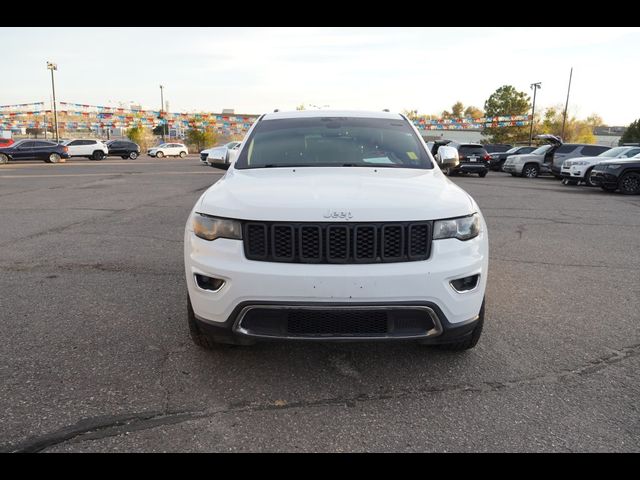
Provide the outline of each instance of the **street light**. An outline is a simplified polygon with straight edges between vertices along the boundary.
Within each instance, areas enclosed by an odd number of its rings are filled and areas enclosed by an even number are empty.
[[[161,95],[161,106],[160,113],[162,128],[162,138],[163,144],[165,141],[165,129],[163,120],[162,115],[164,106],[163,93],[163,85],[160,85]]]
[[[531,145],[532,141],[532,136],[534,119],[535,107],[536,95],[537,89],[541,88],[541,82],[536,82],[538,83],[533,83],[529,86],[534,90],[534,96],[532,110],[530,132],[530,136],[529,145]]]
[[[60,141],[59,140],[58,130],[57,113],[56,105],[55,90],[54,76],[53,71],[57,69],[57,64],[47,61],[47,69],[51,70],[52,89],[53,97],[54,121],[55,126],[55,130],[56,142]],[[46,129],[46,124],[45,127]]]

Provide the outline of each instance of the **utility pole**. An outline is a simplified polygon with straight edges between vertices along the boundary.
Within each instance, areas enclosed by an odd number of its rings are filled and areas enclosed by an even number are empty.
[[[60,141],[59,140],[58,126],[57,115],[56,103],[55,90],[54,76],[53,71],[57,69],[57,64],[47,61],[47,69],[51,70],[52,89],[53,97],[54,122],[55,126],[55,134],[56,142]]]
[[[530,133],[529,146],[531,146],[532,142],[532,138],[534,119],[535,109],[536,95],[537,89],[541,88],[541,82],[536,82],[538,83],[533,83],[529,86],[534,90],[534,96],[532,108],[531,120],[530,129]]]
[[[160,85],[161,95],[161,108],[160,113],[162,129],[162,141],[164,144],[165,140],[165,129],[163,115],[162,116],[164,106],[163,91],[163,85]]]
[[[572,76],[572,72],[573,68],[571,67],[570,73],[570,77],[568,87],[567,97],[565,107],[563,119],[561,138],[564,140],[565,125],[566,121],[568,106],[569,96],[571,84]]]

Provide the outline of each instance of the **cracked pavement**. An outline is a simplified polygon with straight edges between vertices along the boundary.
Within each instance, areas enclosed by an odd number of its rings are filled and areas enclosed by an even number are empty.
[[[72,161],[58,165],[32,163],[12,164],[0,167],[0,310],[3,340],[0,349],[0,451],[84,452],[243,451],[599,451],[638,451],[640,447],[640,329],[640,199],[583,187],[564,186],[550,178],[527,180],[491,171],[487,177],[454,177],[478,202],[488,222],[491,253],[485,329],[477,348],[462,354],[438,351],[409,343],[363,344],[262,343],[251,347],[228,347],[209,353],[192,344],[187,332],[181,237],[188,213],[201,192],[224,172],[198,165],[197,158],[182,160],[107,161]]]

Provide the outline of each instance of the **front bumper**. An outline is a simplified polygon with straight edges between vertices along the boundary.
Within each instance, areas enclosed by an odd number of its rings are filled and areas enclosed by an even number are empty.
[[[505,163],[502,168],[502,171],[509,173],[521,174],[524,164],[516,163]]]
[[[615,189],[618,185],[618,176],[607,172],[602,170],[595,170],[595,169],[591,171],[590,180],[594,185],[610,189]]]
[[[430,259],[424,261],[374,264],[295,264],[254,261],[245,259],[242,240],[218,239],[211,242],[196,237],[188,228],[185,232],[184,260],[189,297],[196,320],[217,331],[242,336],[255,336],[240,329],[236,322],[244,306],[278,305],[284,308],[292,306],[310,306],[317,310],[345,307],[387,308],[392,307],[427,307],[435,312],[440,329],[420,337],[438,342],[446,340],[450,334],[445,333],[475,322],[483,301],[488,269],[488,240],[485,224],[482,220],[482,233],[474,239],[463,242],[456,239],[438,240],[433,242]],[[216,292],[199,289],[194,274],[200,274],[225,280],[225,284]],[[481,275],[474,290],[461,293],[454,290],[450,281],[475,274]]]

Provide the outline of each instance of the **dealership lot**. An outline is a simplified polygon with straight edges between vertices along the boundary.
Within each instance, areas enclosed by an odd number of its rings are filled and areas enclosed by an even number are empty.
[[[640,333],[640,197],[605,193],[595,188],[564,186],[549,177],[530,180],[493,172],[486,177],[452,178],[477,200],[489,225],[491,255],[485,329],[477,348],[459,355],[403,343],[351,344],[263,343],[253,347],[206,352],[194,346],[188,336],[182,250],[183,229],[188,214],[198,196],[225,172],[201,166],[195,155],[183,160],[142,158],[136,160],[70,161],[65,164],[16,163],[0,167],[0,308],[4,341],[0,347],[0,450],[27,451],[636,451],[640,450]]]

